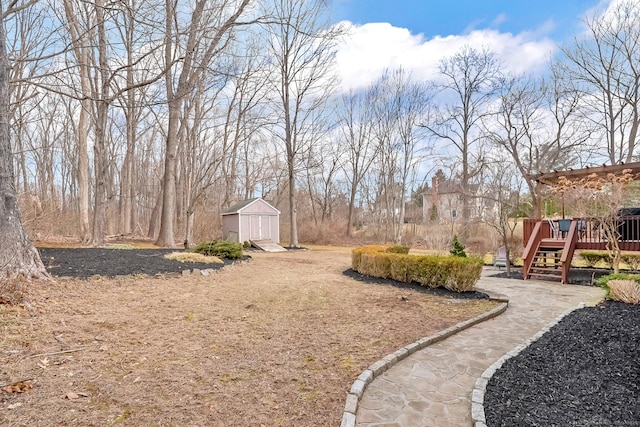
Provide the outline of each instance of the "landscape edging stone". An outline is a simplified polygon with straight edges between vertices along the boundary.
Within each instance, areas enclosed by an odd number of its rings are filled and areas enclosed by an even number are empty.
[[[509,359],[516,356],[540,338],[565,317],[577,309],[584,308],[586,304],[582,302],[576,307],[568,309],[551,322],[542,328],[541,330],[528,340],[514,348],[500,358],[485,370],[481,376],[477,379],[472,394],[471,411],[473,427],[487,427],[484,406],[484,400],[486,389],[490,380],[497,370],[501,368],[504,363]]]
[[[345,408],[341,422],[340,427],[356,427],[356,415],[359,402],[366,388],[371,381],[408,356],[431,345],[443,340],[454,334],[477,324],[495,317],[503,313],[508,307],[508,299],[501,297],[499,298],[491,298],[488,300],[500,303],[497,307],[487,312],[468,320],[461,322],[438,333],[427,337],[422,338],[415,342],[403,347],[375,362],[364,371],[360,375],[354,382],[346,398]],[[370,379],[367,383],[363,378]]]

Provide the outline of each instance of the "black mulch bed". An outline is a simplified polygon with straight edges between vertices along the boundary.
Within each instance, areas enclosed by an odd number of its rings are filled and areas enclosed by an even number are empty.
[[[612,271],[610,270],[598,268],[574,268],[576,267],[570,269],[568,279],[569,284],[588,286],[592,286],[595,280],[605,275],[612,273]],[[511,273],[511,277],[507,276],[505,269],[492,275],[492,277],[507,278],[522,280],[523,277],[521,268],[517,267],[513,267]]]
[[[640,306],[611,301],[605,301],[595,307],[588,307],[574,311],[517,356],[506,361],[489,382],[485,396],[485,413],[488,426],[640,426]]]
[[[38,248],[43,262],[49,273],[55,276],[61,276],[81,278],[87,278],[97,275],[108,277],[123,275],[143,274],[152,275],[176,272],[180,274],[183,270],[202,269],[218,269],[233,262],[226,259],[224,264],[202,263],[185,263],[173,260],[165,259],[163,255],[177,251],[172,249],[130,249],[76,248]]]
[[[416,282],[410,283],[401,282],[390,279],[386,279],[363,275],[352,269],[347,269],[342,273],[346,276],[363,283],[372,284],[391,286],[401,289],[408,289],[438,296],[462,299],[489,299],[488,295],[478,291],[462,292],[460,293],[451,291],[444,288],[431,288],[423,286]]]

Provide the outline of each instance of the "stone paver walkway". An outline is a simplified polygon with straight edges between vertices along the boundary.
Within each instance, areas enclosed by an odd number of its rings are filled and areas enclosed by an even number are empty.
[[[509,306],[506,312],[493,319],[481,323],[415,353],[395,365],[368,385],[359,404],[355,424],[360,427],[426,427],[471,426],[471,393],[476,381],[489,366],[515,347],[525,342],[567,310],[578,307],[580,303],[594,304],[605,295],[601,288],[557,284],[547,282],[510,280],[486,277],[496,272],[488,268],[476,287],[490,294],[506,296],[509,300]]]

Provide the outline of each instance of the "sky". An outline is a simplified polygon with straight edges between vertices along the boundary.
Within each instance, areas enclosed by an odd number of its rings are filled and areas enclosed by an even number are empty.
[[[340,44],[337,55],[338,69],[342,79],[344,90],[362,88],[376,79],[385,68],[394,68],[398,66],[408,69],[415,75],[431,78],[435,75],[440,59],[451,55],[465,45],[479,49],[490,48],[501,58],[507,69],[514,72],[541,72],[546,69],[549,60],[558,50],[559,46],[569,43],[583,31],[582,21],[585,15],[597,10],[603,10],[612,0],[332,0],[333,21],[344,21],[351,34]]]

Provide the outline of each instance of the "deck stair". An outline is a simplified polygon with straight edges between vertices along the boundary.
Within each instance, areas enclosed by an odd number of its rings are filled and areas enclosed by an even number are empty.
[[[560,238],[552,238],[548,228],[544,229],[539,221],[534,228],[525,248],[523,255],[524,264],[523,269],[523,278],[526,280],[532,277],[541,278],[545,280],[560,280],[561,283],[567,283],[572,260],[578,238],[577,225],[577,221],[573,220],[567,233]]]
[[[562,281],[561,258],[561,251],[554,248],[539,248],[537,252],[535,253],[533,261],[529,271],[529,276],[541,278],[547,280]]]

